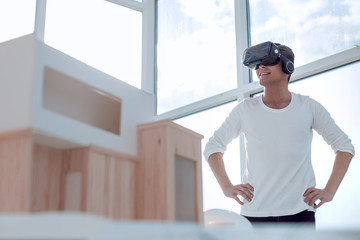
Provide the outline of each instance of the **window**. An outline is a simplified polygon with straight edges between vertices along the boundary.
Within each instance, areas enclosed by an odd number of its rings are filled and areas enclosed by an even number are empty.
[[[360,84],[356,77],[360,74],[360,62],[358,62],[311,77],[302,81],[295,82],[289,86],[292,91],[307,95],[313,98],[319,102],[328,110],[335,121],[344,132],[349,135],[356,150],[358,150],[360,145],[360,113],[359,109],[360,97],[358,91]],[[348,171],[333,200],[319,208],[317,212],[317,229],[357,229],[360,225],[360,220],[353,214],[360,211],[360,206],[351,202],[360,200],[360,189],[356,187],[356,183],[360,182],[360,177],[357,170],[360,169],[360,163],[355,158],[351,163]],[[312,159],[318,188],[324,188],[331,173],[334,158],[334,154],[332,150],[318,134],[314,134],[312,149]]]
[[[236,106],[237,102],[232,102],[206,111],[176,120],[177,123],[198,133],[202,134],[204,138],[202,141],[202,150],[204,150],[205,145],[218,127],[219,128],[222,123],[229,114],[232,109]],[[225,197],[221,189],[208,164],[203,157],[202,161],[203,187],[203,199],[204,203],[203,206],[204,210],[215,208],[220,208],[240,213],[240,205],[235,200]],[[240,183],[240,163],[239,140],[235,138],[228,146],[227,150],[224,155],[225,167],[231,180],[235,183]]]
[[[235,88],[237,87],[236,72],[235,24],[234,17],[234,0],[228,0],[191,1],[169,0],[158,0],[157,6],[157,113],[160,114],[177,108]]]
[[[32,33],[34,30],[35,16],[36,0],[7,0],[5,1],[0,1],[0,27],[1,31],[0,38],[0,42],[6,41],[21,36]]]
[[[45,33],[45,43],[89,65],[117,78],[138,88],[141,88],[141,79],[142,13],[107,1],[99,0],[79,0],[75,1],[47,1]]]
[[[251,39],[252,45],[270,40],[271,41],[285,44],[293,49],[296,55],[295,60],[295,66],[300,66],[305,64],[351,48],[360,43],[360,30],[359,26],[360,18],[360,5],[358,1],[315,0],[309,0],[301,1],[297,0],[281,1],[276,1],[265,0],[261,1],[249,1],[250,11],[250,23]]]

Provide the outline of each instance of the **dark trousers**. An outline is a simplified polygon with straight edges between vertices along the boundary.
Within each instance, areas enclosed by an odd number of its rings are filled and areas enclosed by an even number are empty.
[[[299,213],[292,215],[281,216],[273,217],[251,217],[243,216],[246,218],[251,222],[254,227],[255,227],[266,224],[301,224],[308,227],[315,228],[315,213],[311,211],[306,210]]]

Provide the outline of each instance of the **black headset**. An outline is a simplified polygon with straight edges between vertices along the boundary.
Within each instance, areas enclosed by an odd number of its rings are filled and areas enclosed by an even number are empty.
[[[261,43],[257,45],[250,47],[245,50],[243,54],[242,61],[244,65],[252,69],[257,69],[258,65],[272,66],[277,64],[281,59],[282,63],[282,71],[287,74],[292,74],[294,71],[294,63],[285,56],[281,54],[279,48],[278,48],[281,44],[268,41],[267,42]]]
[[[293,73],[295,68],[294,67],[294,63],[285,56],[281,54],[280,53],[279,49],[278,48],[274,50],[275,52],[281,60],[282,62],[282,68],[283,72],[287,74],[291,74]],[[277,43],[274,45],[278,46],[281,45]]]

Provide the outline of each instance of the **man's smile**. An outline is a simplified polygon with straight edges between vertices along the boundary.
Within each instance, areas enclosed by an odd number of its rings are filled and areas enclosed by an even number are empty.
[[[270,75],[270,72],[262,72],[258,74],[260,75],[259,76],[260,78],[267,75]]]

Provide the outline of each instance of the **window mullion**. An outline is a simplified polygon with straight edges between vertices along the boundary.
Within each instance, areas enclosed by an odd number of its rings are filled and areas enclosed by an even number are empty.
[[[147,0],[144,4],[144,9],[142,19],[142,76],[141,89],[152,94],[155,94],[156,83],[155,78],[155,35],[155,0]]]
[[[139,2],[132,0],[106,0],[106,1],[123,6],[124,7],[131,8],[129,9],[135,10],[140,12],[144,12],[143,11],[145,7],[143,2]]]
[[[45,32],[45,28],[46,10],[46,0],[37,0],[36,3],[36,4],[35,25],[34,30],[36,36],[40,41],[44,41]]]
[[[236,42],[236,50],[237,58],[236,56],[237,66],[237,82],[239,99],[237,100],[242,100],[244,97],[244,88],[250,81],[250,72],[247,68],[242,65],[242,55],[244,50],[249,47],[249,35],[248,4],[248,0],[234,0],[235,8],[234,6],[235,12],[235,20]]]

